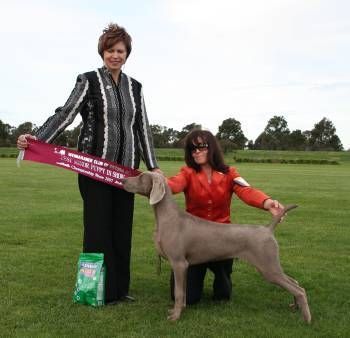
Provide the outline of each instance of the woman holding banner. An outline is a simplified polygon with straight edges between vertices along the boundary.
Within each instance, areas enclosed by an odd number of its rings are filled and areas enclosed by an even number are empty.
[[[152,138],[145,107],[141,84],[121,71],[131,51],[131,38],[124,28],[111,23],[103,32],[98,41],[98,52],[103,60],[104,66],[96,70],[79,75],[74,88],[65,105],[56,109],[55,113],[38,129],[34,136],[27,134],[19,136],[17,143],[18,149],[24,149],[29,146],[27,139],[34,138],[50,143],[72,123],[77,114],[81,114],[83,123],[78,142],[78,150],[84,153],[94,155],[130,168],[138,168],[141,155],[149,170],[159,170],[155,157]],[[133,300],[129,295],[131,241],[134,201],[134,195],[122,190],[79,174],[78,180],[80,192],[83,200],[84,235],[83,244],[84,252],[96,252],[103,253],[107,270],[105,296],[106,304],[122,300]]]

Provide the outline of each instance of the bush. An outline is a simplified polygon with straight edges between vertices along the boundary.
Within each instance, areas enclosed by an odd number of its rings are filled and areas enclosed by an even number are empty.
[[[311,164],[332,165],[336,165],[340,164],[339,162],[334,160],[318,159],[287,159],[265,158],[264,159],[258,158],[242,158],[235,156],[232,158],[238,163],[244,162],[249,163],[272,163],[293,164]]]
[[[7,154],[3,153],[1,153],[0,156],[0,158],[17,158],[18,154],[12,153]]]
[[[171,156],[168,155],[164,156],[157,156],[157,160],[162,161],[184,161],[184,158],[181,156]]]

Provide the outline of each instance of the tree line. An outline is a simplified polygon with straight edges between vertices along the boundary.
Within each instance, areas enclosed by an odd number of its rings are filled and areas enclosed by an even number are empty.
[[[287,121],[284,116],[273,116],[267,123],[266,127],[254,141],[247,138],[242,131],[241,124],[238,120],[231,118],[225,119],[219,127],[216,135],[224,152],[241,149],[270,150],[280,150],[343,151],[343,146],[336,133],[336,129],[332,121],[325,117],[314,125],[313,129],[304,131],[297,129],[290,132]],[[201,129],[202,125],[195,123],[191,123],[183,127],[180,131],[160,125],[150,125],[151,130],[156,148],[178,148],[182,147],[185,136],[193,129]],[[27,133],[34,133],[37,128],[32,122],[25,122],[16,127],[11,126],[5,123],[0,120],[0,147],[7,147],[16,146],[16,142],[19,135]],[[77,141],[82,123],[73,129],[64,131],[56,139],[54,143],[69,147],[76,147]]]
[[[331,120],[324,118],[315,124],[313,129],[304,131],[297,129],[290,132],[287,121],[284,116],[273,116],[267,123],[266,127],[254,141],[247,138],[242,131],[241,123],[237,120],[233,118],[225,119],[219,127],[216,136],[219,141],[224,152],[241,149],[262,150],[308,150],[315,151],[319,150],[328,151],[343,151],[343,146],[339,138],[336,133],[336,128]],[[190,130],[202,127],[194,122],[183,127],[181,132],[165,126],[151,125],[151,128],[156,148],[178,147],[182,147],[184,138]]]

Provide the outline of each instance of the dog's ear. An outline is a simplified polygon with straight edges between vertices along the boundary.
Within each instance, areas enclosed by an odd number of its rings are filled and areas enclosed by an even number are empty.
[[[165,194],[165,188],[164,183],[165,185],[164,179],[161,175],[161,174],[156,173],[152,173],[152,189],[150,193],[150,199],[149,201],[150,205],[154,205],[160,202],[161,201]]]

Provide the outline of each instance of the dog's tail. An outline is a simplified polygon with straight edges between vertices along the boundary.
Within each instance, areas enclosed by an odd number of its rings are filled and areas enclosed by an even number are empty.
[[[298,206],[294,204],[292,205],[287,205],[281,213],[280,215],[274,216],[271,222],[268,226],[269,230],[270,229],[273,233],[275,229],[277,225],[277,224],[281,222],[281,220],[286,213],[290,210],[291,210],[297,207]]]

